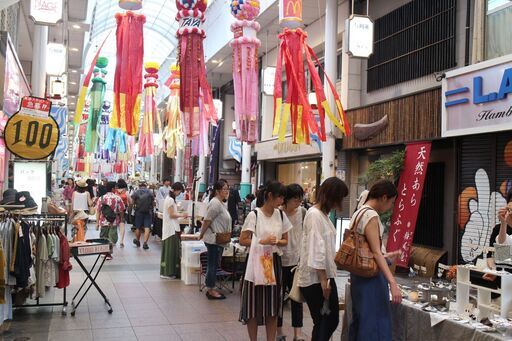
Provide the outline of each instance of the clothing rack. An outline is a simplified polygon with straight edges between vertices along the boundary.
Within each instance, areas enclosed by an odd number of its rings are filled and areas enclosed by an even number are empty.
[[[64,234],[67,239],[67,223],[68,221],[67,214],[31,214],[27,215],[19,214],[7,213],[21,221],[30,222],[63,222],[64,228]],[[13,304],[13,308],[30,307],[40,307],[59,306],[63,306],[62,315],[67,315],[66,308],[68,304],[66,296],[66,288],[63,288],[63,297],[61,302],[41,303],[39,297],[35,299],[36,303],[32,304],[14,305]],[[33,228],[40,228],[40,225],[34,225]]]

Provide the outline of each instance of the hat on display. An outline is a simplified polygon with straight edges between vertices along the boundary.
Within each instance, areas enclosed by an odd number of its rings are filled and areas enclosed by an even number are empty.
[[[38,205],[37,204],[31,196],[29,191],[21,191],[16,194],[16,199],[15,204],[18,205],[23,205],[24,209],[28,209],[32,210],[33,209],[37,209]]]
[[[14,204],[14,203],[16,200],[17,190],[13,189],[8,189],[3,192],[3,198],[1,202],[0,200],[0,204],[3,205]]]
[[[80,179],[80,180],[76,182],[76,184],[79,188],[80,187],[84,188],[88,186],[87,181],[84,179]]]

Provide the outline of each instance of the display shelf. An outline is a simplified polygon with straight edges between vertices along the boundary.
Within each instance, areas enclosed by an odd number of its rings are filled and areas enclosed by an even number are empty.
[[[469,295],[472,288],[477,290],[477,297],[478,319],[482,319],[488,317],[493,313],[499,313],[501,317],[506,318],[512,316],[510,313],[512,310],[512,274],[508,273],[499,273],[495,271],[481,270],[476,268],[459,265],[457,268],[457,314],[463,314],[469,302]],[[473,271],[483,273],[489,273],[501,278],[501,288],[493,289],[474,284],[470,282],[470,272]],[[492,305],[492,292],[501,295],[501,303],[499,307]]]

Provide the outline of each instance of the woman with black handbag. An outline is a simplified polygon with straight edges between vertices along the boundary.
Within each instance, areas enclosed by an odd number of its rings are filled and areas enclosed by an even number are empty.
[[[373,277],[364,277],[351,274],[350,279],[351,284],[352,318],[349,329],[349,340],[376,340],[383,341],[392,340],[392,331],[389,292],[391,290],[393,304],[400,304],[402,296],[396,281],[391,272],[386,259],[393,261],[400,253],[396,252],[385,255],[382,251],[382,245],[381,241],[384,228],[379,215],[392,209],[397,195],[397,190],[392,182],[385,180],[380,180],[371,187],[366,200],[354,214],[353,219],[357,223],[356,232],[365,236],[380,271]]]
[[[216,276],[216,272],[220,262],[224,247],[230,241],[231,225],[231,217],[228,211],[225,203],[229,195],[229,188],[228,184],[225,180],[221,179],[215,183],[201,228],[199,239],[204,241],[207,248],[207,270],[205,282],[207,290],[206,295],[208,299],[213,300],[225,299],[226,297],[215,289]]]
[[[328,215],[333,210],[342,210],[342,200],[348,195],[348,188],[343,181],[335,177],[330,177],[323,182],[318,190],[315,205],[308,210],[303,223],[304,229],[298,271],[298,285],[307,304],[314,324],[312,335],[312,341],[328,341],[336,329],[339,323],[339,307],[338,294],[335,280],[337,268],[334,261],[336,253],[336,230]]]

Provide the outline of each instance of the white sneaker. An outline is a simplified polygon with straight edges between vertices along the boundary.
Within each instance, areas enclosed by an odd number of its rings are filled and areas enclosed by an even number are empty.
[[[160,278],[165,279],[172,280],[176,279],[176,276],[168,276],[160,275]]]

